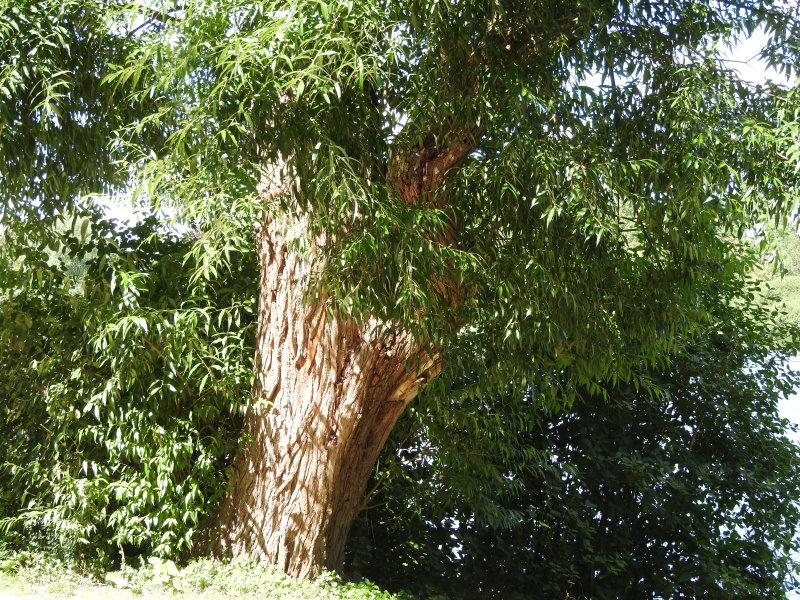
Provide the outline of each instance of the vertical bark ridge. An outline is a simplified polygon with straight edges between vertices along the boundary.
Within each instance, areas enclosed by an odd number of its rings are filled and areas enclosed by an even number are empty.
[[[269,562],[298,578],[316,575],[323,568],[333,569],[340,566],[347,534],[360,505],[369,475],[387,438],[399,416],[424,383],[438,368],[438,359],[421,352],[409,334],[398,332],[388,337],[377,335],[377,323],[358,324],[329,316],[321,303],[310,303],[306,294],[315,274],[314,261],[294,250],[290,232],[306,226],[301,214],[282,219],[265,217],[258,248],[261,271],[258,330],[256,343],[254,405],[245,417],[245,445],[234,461],[228,491],[220,511],[218,550],[224,553],[245,553]]]
[[[384,444],[400,415],[422,386],[440,372],[440,356],[425,353],[410,333],[401,330],[384,336],[377,322],[358,323],[329,316],[322,303],[308,300],[321,257],[312,248],[309,255],[299,253],[291,241],[307,231],[308,220],[298,209],[274,216],[267,213],[259,236],[260,287],[253,404],[245,418],[243,447],[234,459],[228,490],[221,506],[215,540],[218,553],[247,554],[279,567],[292,577],[305,578],[340,566],[349,529],[361,505],[369,477]],[[440,147],[441,137],[430,135],[421,148],[398,154],[390,165],[387,181],[407,204],[436,205],[435,191],[468,155],[481,131],[476,127],[458,133],[448,128],[447,145]],[[282,161],[265,166],[262,178],[265,199],[291,194]],[[442,243],[453,242],[451,230]],[[446,293],[445,282],[438,282]]]

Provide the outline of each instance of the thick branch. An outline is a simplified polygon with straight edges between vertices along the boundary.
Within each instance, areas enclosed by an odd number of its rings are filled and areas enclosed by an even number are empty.
[[[409,204],[441,207],[445,200],[436,194],[443,183],[457,171],[469,154],[476,149],[485,131],[484,127],[473,123],[487,121],[481,118],[470,124],[456,125],[453,119],[444,120],[440,128],[428,131],[421,146],[397,150],[391,157],[388,172],[388,181],[399,196]],[[522,63],[537,58],[545,58],[548,53],[555,55],[565,46],[569,47],[577,45],[581,38],[580,33],[601,10],[593,10],[574,15],[567,11],[557,17],[546,32],[530,33],[525,36],[515,35],[513,31],[495,31],[495,23],[487,23],[487,30],[499,39],[513,61]],[[465,104],[487,93],[477,75],[481,66],[489,60],[489,51],[484,47],[469,52],[466,62],[470,75],[468,84],[463,88]],[[443,72],[464,61],[464,56],[449,56],[447,52],[442,52],[441,67]],[[407,132],[414,127],[410,122],[406,127]],[[499,110],[497,103],[493,103],[493,110]],[[402,134],[398,139],[406,138]]]
[[[429,134],[421,148],[415,148],[410,151],[393,156],[389,166],[388,180],[401,198],[411,205],[421,204],[438,207],[443,201],[436,197],[436,193],[449,175],[462,164],[465,159],[474,149],[482,134],[481,128],[474,126],[463,131],[453,131],[447,125],[442,135]]]

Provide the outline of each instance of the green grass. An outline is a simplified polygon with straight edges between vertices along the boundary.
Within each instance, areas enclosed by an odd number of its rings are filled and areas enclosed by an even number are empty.
[[[787,230],[772,232],[776,234],[773,240],[774,250],[780,258],[783,273],[776,272],[774,264],[764,265],[761,273],[763,278],[768,284],[772,291],[778,298],[778,305],[786,311],[786,319],[791,323],[800,324],[800,237],[794,230],[786,229]]]
[[[0,591],[21,595],[45,595],[62,596],[74,594],[77,589],[84,587],[93,583],[90,579],[67,568],[61,563],[37,553],[26,553],[12,554],[0,551]]]
[[[800,323],[800,275],[792,274],[781,277],[775,277],[769,280],[769,284],[773,291],[780,299],[780,303],[787,312],[787,319],[793,323]]]
[[[135,598],[144,595],[149,598],[207,598],[213,600],[227,598],[248,599],[305,600],[401,600],[405,597],[385,592],[370,582],[343,582],[335,575],[327,573],[312,581],[296,582],[275,571],[245,559],[223,562],[207,559],[194,560],[181,569],[170,561],[152,560],[140,568],[126,567],[119,571],[92,575],[79,573],[59,562],[35,553],[0,554],[0,596],[48,598],[84,598],[118,600]]]

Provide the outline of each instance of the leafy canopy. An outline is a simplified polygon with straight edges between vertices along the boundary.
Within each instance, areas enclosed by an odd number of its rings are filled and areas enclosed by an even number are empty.
[[[767,218],[784,221],[797,197],[797,93],[775,85],[755,86],[741,80],[720,57],[721,49],[760,27],[767,33],[763,59],[790,75],[798,71],[797,20],[789,5],[764,0],[519,2],[347,1],[252,2],[244,0],[5,2],[2,35],[3,197],[14,206],[53,214],[85,193],[129,186],[142,201],[171,208],[202,232],[195,246],[200,277],[211,277],[229,257],[252,242],[249,228],[264,207],[278,215],[307,210],[310,229],[298,236],[301,247],[322,242],[319,295],[338,313],[410,328],[431,344],[454,348],[451,372],[471,373],[475,364],[461,365],[458,357],[478,352],[487,387],[536,376],[534,366],[570,367],[576,382],[630,375],[631,364],[652,360],[671,344],[673,332],[702,320],[707,312],[697,294],[706,280],[727,276],[749,265],[738,240],[743,230]],[[257,190],[266,169],[290,183],[292,194],[266,200]]]

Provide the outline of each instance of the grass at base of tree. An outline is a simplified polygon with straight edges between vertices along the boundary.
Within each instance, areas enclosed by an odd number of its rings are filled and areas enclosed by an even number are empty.
[[[77,598],[118,600],[140,598],[205,598],[213,600],[227,598],[247,599],[296,600],[402,600],[406,597],[385,592],[369,581],[343,582],[334,574],[326,573],[312,581],[296,582],[251,560],[241,559],[225,562],[208,559],[197,559],[180,568],[171,561],[152,560],[140,567],[126,566],[118,571],[96,574],[80,573],[61,562],[36,552],[8,553],[0,552],[0,599],[33,598],[47,598],[54,600],[65,598]]]

